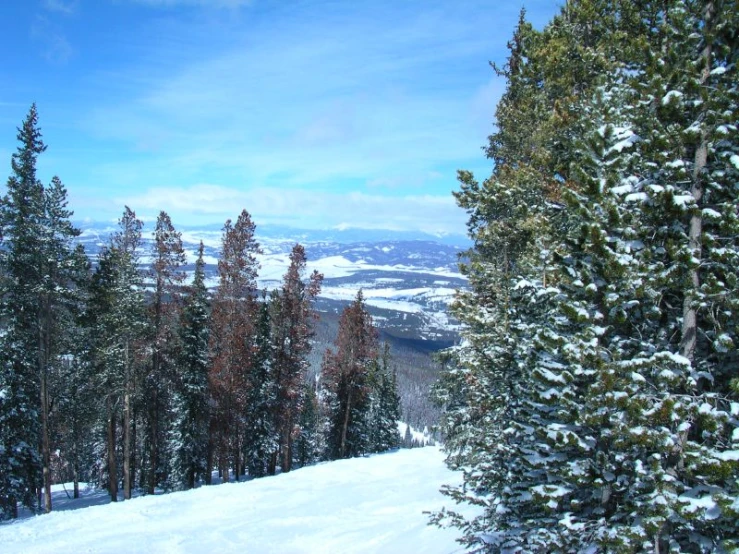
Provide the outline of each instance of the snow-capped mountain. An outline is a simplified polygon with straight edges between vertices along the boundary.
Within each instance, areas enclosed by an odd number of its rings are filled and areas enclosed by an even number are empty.
[[[361,290],[379,328],[391,336],[407,339],[419,339],[428,343],[429,350],[448,345],[455,339],[457,327],[446,312],[456,290],[467,284],[458,267],[459,257],[468,245],[465,238],[460,236],[435,237],[427,234],[376,230],[365,231],[353,229],[320,231],[293,229],[275,226],[257,226],[256,236],[263,252],[260,257],[259,285],[267,289],[277,288],[288,266],[290,249],[298,241],[306,248],[309,271],[317,270],[324,275],[323,287],[317,307],[319,311],[337,313]],[[217,263],[221,241],[221,228],[217,226],[183,227],[181,232],[189,263],[194,263],[198,246],[201,240],[205,248],[206,273],[211,287],[217,285]],[[94,256],[117,228],[113,223],[83,223],[80,239],[89,254]],[[144,229],[144,239],[150,240],[152,229],[150,225]],[[140,261],[145,265],[151,261],[144,255]]]

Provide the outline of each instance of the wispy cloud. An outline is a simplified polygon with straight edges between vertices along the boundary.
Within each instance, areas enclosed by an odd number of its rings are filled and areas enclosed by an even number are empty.
[[[485,111],[485,121],[490,121],[495,100],[489,96],[487,79],[470,80],[454,66],[472,50],[481,49],[480,38],[467,36],[467,29],[441,8],[421,15],[401,11],[392,18],[365,17],[370,13],[353,14],[347,9],[333,11],[328,9],[314,21],[302,14],[279,18],[267,30],[255,25],[233,49],[151,79],[139,97],[98,109],[87,123],[104,138],[126,141],[140,149],[167,156],[178,165],[208,165],[211,169],[230,168],[254,181],[309,184],[339,179],[378,183],[426,173],[465,157],[477,157],[484,134],[476,131],[478,113]],[[480,73],[486,75],[485,59],[479,59]]]
[[[30,33],[32,38],[41,48],[41,55],[50,63],[61,65],[66,63],[74,54],[74,49],[67,37],[54,22],[44,16],[38,16],[35,20],[31,27]]]
[[[464,230],[464,219],[451,198],[458,168],[489,170],[480,150],[492,128],[494,109],[503,87],[487,64],[487,60],[505,61],[505,41],[517,19],[518,6],[501,3],[492,6],[486,0],[397,2],[390,0],[364,3],[311,0],[296,2],[255,2],[246,10],[177,10],[189,6],[239,7],[251,3],[240,0],[120,0],[116,2],[173,8],[165,11],[129,9],[126,13],[146,14],[144,24],[126,31],[125,44],[138,56],[86,75],[86,90],[95,95],[76,120],[80,134],[114,155],[90,161],[77,180],[88,204],[116,190],[118,199],[147,209],[168,208],[199,218],[231,216],[234,205],[259,206],[267,218],[299,219],[308,213],[312,222],[331,221],[333,225],[360,220],[363,226],[389,225],[452,226]]]
[[[56,12],[66,14],[71,14],[75,12],[78,6],[78,0],[71,0],[67,1],[63,0],[43,0],[43,7],[47,10],[52,12]]]
[[[193,216],[202,221],[224,221],[228,218],[235,218],[242,209],[247,209],[259,224],[285,224],[307,228],[348,227],[370,229],[417,230],[433,233],[461,233],[464,228],[465,214],[455,206],[452,196],[412,195],[393,197],[354,192],[344,194],[320,192],[305,190],[280,190],[273,188],[255,188],[248,191],[207,184],[201,184],[185,188],[153,188],[139,195],[121,197],[116,199],[119,206],[129,205],[144,217],[151,217],[163,208],[176,220],[192,220]]]

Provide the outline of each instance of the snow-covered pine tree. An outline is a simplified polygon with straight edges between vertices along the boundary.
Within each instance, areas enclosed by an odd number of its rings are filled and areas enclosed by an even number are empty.
[[[545,98],[567,81],[570,67],[536,57],[549,46],[597,37],[601,44],[580,58],[599,58],[599,72],[569,97],[561,95],[549,123],[543,114],[537,136],[547,139],[533,144],[556,178],[544,205],[552,263],[525,274],[514,287],[494,287],[496,272],[473,272],[471,302],[458,315],[468,325],[463,342],[439,392],[447,404],[446,426],[451,464],[465,468],[465,487],[449,490],[455,498],[485,507],[483,515],[470,521],[451,513],[451,521],[465,530],[464,542],[491,552],[731,551],[736,548],[737,448],[737,401],[726,371],[735,360],[736,325],[736,273],[737,238],[736,189],[736,128],[730,117],[736,106],[736,43],[729,28],[736,29],[735,2],[615,3],[597,18],[584,18],[597,2],[570,2],[540,36],[545,43],[522,53],[527,65],[544,67],[539,87]],[[459,198],[471,213],[470,226],[477,244],[471,262],[491,263],[495,250],[507,243],[493,233],[516,203],[517,187],[506,198],[490,179],[482,188],[470,180]],[[525,175],[529,148],[516,152],[517,130],[499,122],[499,131],[491,143],[492,154],[511,144],[508,160],[496,160],[495,178]],[[517,83],[512,72],[503,102],[509,122],[516,122],[517,107],[509,102]],[[506,396],[499,386],[506,379],[517,388]],[[507,313],[506,332],[491,333]],[[486,439],[475,443],[471,430],[477,428]],[[495,413],[510,413],[508,428]],[[555,121],[564,114],[568,120],[559,128]],[[532,291],[517,298],[505,292]],[[530,308],[536,299],[539,316]]]
[[[454,196],[470,216],[468,227],[475,246],[468,254],[469,262],[460,268],[469,278],[470,289],[459,293],[451,310],[465,325],[462,344],[445,355],[445,368],[434,394],[444,409],[441,425],[450,467],[465,470],[465,485],[444,489],[453,499],[486,507],[481,515],[468,521],[458,513],[442,511],[431,520],[435,522],[447,521],[464,529],[463,543],[480,548],[497,541],[505,521],[505,513],[496,511],[495,504],[506,491],[513,499],[521,494],[511,472],[538,472],[525,463],[533,441],[531,420],[539,417],[539,405],[527,399],[535,384],[530,368],[537,325],[551,303],[546,290],[554,277],[550,274],[550,211],[556,210],[558,179],[548,169],[552,162],[546,148],[552,133],[541,116],[548,113],[546,91],[541,86],[543,70],[535,53],[541,51],[543,39],[522,17],[510,44],[511,54],[503,73],[510,83],[497,109],[498,132],[491,136],[487,153],[495,162],[495,173],[480,184],[469,171],[459,171],[461,190]]]
[[[104,463],[108,491],[113,501],[117,501],[119,474],[118,442],[120,437],[118,427],[121,421],[124,499],[130,498],[133,482],[132,459],[134,455],[132,422],[135,396],[140,380],[136,374],[144,355],[142,341],[148,329],[144,296],[143,277],[138,268],[138,261],[140,252],[142,223],[130,208],[126,207],[119,221],[119,230],[112,236],[110,244],[99,254],[97,266],[92,278],[88,311],[86,318],[90,331],[90,356],[95,369],[96,381],[103,404],[102,429],[103,442],[105,446]]]
[[[370,406],[368,416],[369,452],[382,452],[398,447],[401,439],[398,429],[398,422],[401,416],[400,398],[398,394],[396,371],[391,366],[390,346],[386,341],[382,346],[382,353],[375,362],[370,373]]]
[[[181,350],[175,373],[175,389],[172,414],[174,421],[168,449],[173,455],[173,473],[172,480],[175,486],[187,489],[193,489],[198,479],[210,480],[207,469],[209,414],[208,367],[209,323],[209,300],[205,280],[204,244],[200,241],[192,284],[186,291],[179,329]]]
[[[320,460],[323,449],[321,419],[320,408],[317,395],[313,383],[305,381],[302,386],[299,421],[300,433],[295,442],[295,454],[294,459],[299,468],[316,463]]]
[[[277,388],[274,372],[275,347],[272,338],[272,327],[270,302],[266,296],[259,305],[258,321],[253,346],[254,356],[247,375],[247,402],[248,410],[245,422],[244,455],[248,472],[251,477],[262,477],[269,473],[274,474],[276,462],[276,453],[279,447],[279,435],[276,422]]]
[[[182,245],[181,234],[174,227],[169,216],[164,210],[158,215],[153,235],[151,277],[154,283],[152,301],[149,307],[152,336],[151,362],[143,381],[144,389],[143,393],[146,413],[147,471],[148,476],[146,487],[147,494],[154,494],[156,486],[167,481],[167,474],[173,452],[166,452],[166,438],[171,431],[171,393],[176,356],[180,350],[179,337],[177,326],[181,308],[181,290],[185,275],[183,268],[186,261],[186,255]]]
[[[12,158],[13,175],[8,180],[6,194],[0,203],[0,226],[2,270],[0,312],[3,327],[0,360],[0,486],[0,518],[16,517],[18,501],[32,509],[38,490],[40,499],[43,486],[43,510],[51,512],[51,429],[50,410],[57,391],[51,389],[52,376],[65,344],[65,336],[72,330],[64,325],[70,322],[66,317],[77,293],[76,277],[80,268],[80,258],[75,256],[71,242],[80,232],[69,222],[73,212],[67,209],[67,191],[57,176],[46,188],[36,176],[36,159],[46,148],[39,129],[37,107],[33,105],[18,132],[19,148]]]

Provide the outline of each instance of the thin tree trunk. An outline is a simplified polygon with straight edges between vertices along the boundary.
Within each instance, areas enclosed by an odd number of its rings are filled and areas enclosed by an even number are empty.
[[[158,458],[159,454],[158,449],[158,410],[156,404],[157,391],[153,392],[155,396],[152,402],[153,405],[149,412],[150,422],[149,421],[150,431],[150,470],[147,489],[148,494],[154,494],[158,479]]]
[[[129,360],[129,350],[127,345],[125,349],[125,382],[124,386],[123,429],[124,438],[123,453],[123,469],[124,475],[123,492],[124,500],[131,500],[131,408],[131,372]]]
[[[212,485],[212,474],[214,463],[214,446],[213,444],[212,431],[209,436],[206,459],[206,464],[205,481],[206,485]]]
[[[700,208],[703,191],[702,174],[707,162],[708,147],[706,130],[702,134],[700,143],[696,149],[694,160],[691,191],[697,208],[693,210],[690,221],[688,243],[693,257],[700,262],[702,254],[702,216]],[[691,290],[685,294],[683,306],[683,321],[681,343],[681,351],[682,355],[692,361],[694,356],[697,340],[697,315],[695,310],[693,293],[699,290],[700,282],[699,267],[695,266],[690,271]],[[704,66],[700,80],[702,86],[710,75],[712,44],[707,40],[701,56],[704,61]],[[705,9],[705,34],[708,35],[713,26],[714,7],[713,2],[708,2]]]
[[[42,371],[41,386],[42,424],[42,452],[44,503],[44,510],[47,514],[52,511],[51,489],[50,454],[49,421],[49,411],[48,392],[47,373],[45,369]]]
[[[285,415],[285,424],[283,440],[282,461],[282,473],[291,471],[292,453],[292,444],[291,440],[292,418],[290,413]]]
[[[344,458],[346,451],[346,439],[350,415],[351,410],[352,390],[351,385],[350,385],[347,398],[347,401],[342,430],[340,448],[340,458]]]
[[[41,428],[41,449],[43,482],[44,510],[48,514],[52,509],[51,491],[50,448],[49,411],[48,376],[48,370],[50,327],[50,303],[48,297],[43,297],[41,319],[39,327],[39,349],[38,356],[40,379]]]
[[[73,477],[74,483],[73,498],[78,500],[79,496],[79,470],[80,466],[79,455],[79,433],[76,429],[73,444]]]
[[[278,455],[278,451],[274,451],[270,456],[269,462],[268,465],[268,474],[271,475],[275,475],[276,471]]]
[[[115,449],[115,419],[112,407],[111,399],[109,396],[106,400],[107,405],[108,427],[108,460],[109,482],[109,493],[112,501],[117,502],[118,485],[117,478],[116,456]]]

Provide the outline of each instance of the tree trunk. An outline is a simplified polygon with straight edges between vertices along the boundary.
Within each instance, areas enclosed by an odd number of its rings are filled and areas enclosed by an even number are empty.
[[[212,474],[214,463],[214,447],[213,443],[212,434],[209,434],[209,438],[208,443],[206,459],[206,464],[205,481],[206,485],[212,485]]]
[[[45,295],[41,300],[41,319],[39,323],[39,346],[38,355],[40,390],[41,424],[41,449],[44,503],[44,510],[47,514],[52,511],[51,488],[51,474],[50,465],[51,455],[49,421],[48,367],[50,343],[51,310],[49,297]]]
[[[49,420],[48,382],[46,368],[42,369],[41,386],[42,435],[42,465],[43,479],[44,501],[44,511],[47,513],[52,512],[51,488],[50,453]]]
[[[109,493],[112,501],[117,502],[118,485],[117,478],[116,456],[115,449],[115,417],[113,411],[111,398],[108,396],[106,400],[107,405],[108,427],[108,460],[109,482]]]
[[[130,411],[131,403],[131,373],[129,361],[129,350],[127,345],[125,349],[125,357],[124,361],[125,365],[124,402],[123,413],[123,433],[124,437],[123,454],[123,476],[124,480],[123,487],[124,489],[123,494],[124,500],[131,500],[131,415]]]
[[[73,445],[73,471],[74,475],[73,477],[74,483],[73,498],[78,500],[79,496],[79,471],[80,467],[79,456],[79,433],[75,431],[75,435]]]
[[[278,454],[277,450],[270,455],[270,457],[268,465],[268,474],[271,475],[275,475],[276,471],[278,455]]]
[[[349,421],[350,417],[352,396],[352,389],[350,385],[348,393],[346,407],[342,429],[340,447],[340,458],[344,458],[346,454],[346,439]]]
[[[282,455],[282,471],[283,473],[291,471],[292,459],[292,442],[291,438],[292,420],[291,414],[286,414],[285,417],[284,435],[282,440],[283,444]],[[292,410],[289,407],[288,410]]]
[[[707,138],[707,132],[703,130],[700,143],[696,149],[694,160],[691,193],[695,201],[696,206],[691,216],[689,230],[689,247],[694,258],[700,262],[702,253],[701,237],[702,233],[702,216],[700,208],[703,192],[702,173],[706,166],[708,149]],[[691,290],[685,294],[683,306],[683,321],[681,343],[681,355],[693,361],[697,340],[697,315],[695,310],[693,293],[698,291],[700,284],[699,266],[690,269]],[[701,55],[704,65],[700,80],[701,86],[705,83],[710,74],[712,46],[708,39]],[[705,36],[707,37],[713,26],[714,7],[713,2],[708,2],[704,11],[705,23]]]
[[[154,494],[158,479],[158,458],[159,454],[158,449],[158,424],[157,420],[158,416],[158,410],[156,404],[156,399],[157,393],[155,392],[155,397],[153,400],[153,405],[149,412],[150,422],[149,421],[150,431],[150,470],[147,488],[147,494]]]

